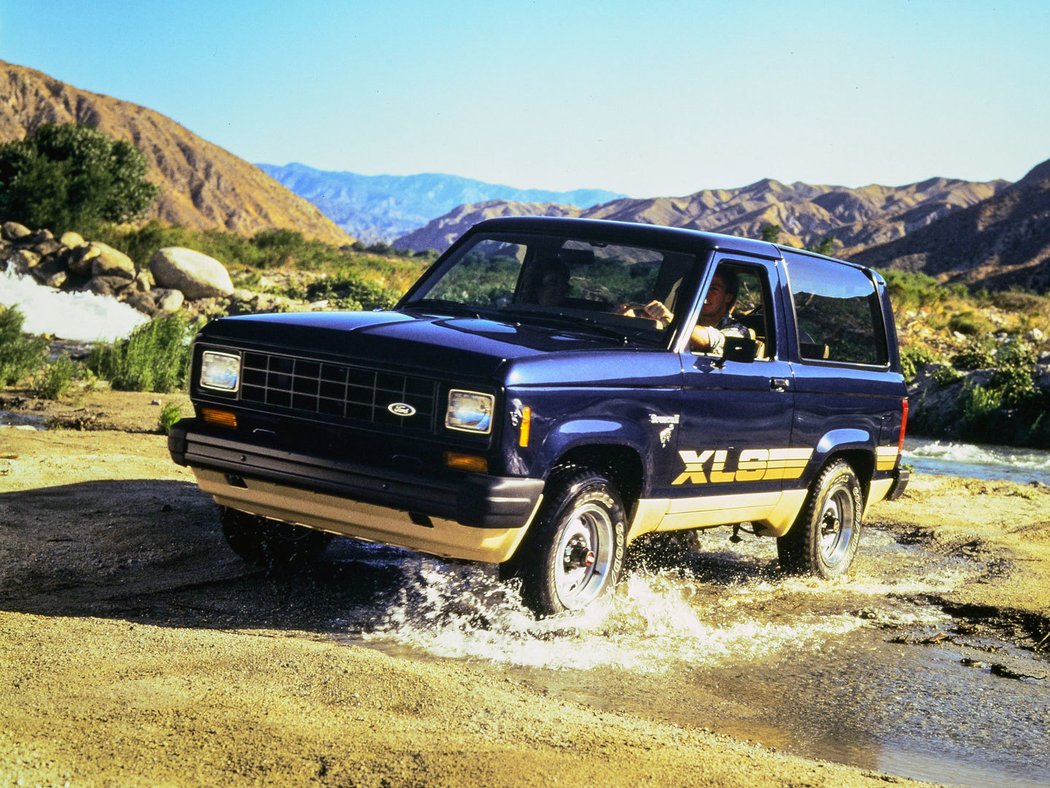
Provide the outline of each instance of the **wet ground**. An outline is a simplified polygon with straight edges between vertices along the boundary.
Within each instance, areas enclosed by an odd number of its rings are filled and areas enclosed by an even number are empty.
[[[726,733],[793,753],[931,781],[965,785],[1027,785],[1050,782],[1050,660],[1023,621],[998,619],[988,611],[957,609],[939,602],[942,595],[963,583],[976,582],[995,567],[967,554],[935,558],[918,544],[901,544],[890,531],[868,528],[854,579],[831,583],[779,575],[772,541],[752,539],[732,546],[728,531],[708,531],[686,557],[648,559],[636,564],[616,596],[592,610],[537,622],[490,576],[474,567],[406,556],[383,548],[362,546],[343,558],[401,574],[393,599],[382,609],[365,607],[349,612],[339,625],[350,639],[393,653],[486,662],[549,693],[598,707]]]

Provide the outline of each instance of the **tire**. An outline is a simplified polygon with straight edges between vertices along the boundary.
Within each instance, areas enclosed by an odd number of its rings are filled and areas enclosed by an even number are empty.
[[[777,539],[778,557],[782,570],[794,574],[810,574],[829,579],[844,575],[850,569],[858,549],[861,533],[862,497],[860,483],[851,466],[846,461],[836,460],[826,467],[812,485],[805,506],[787,534]]]
[[[270,568],[303,564],[318,558],[325,550],[332,537],[326,533],[280,521],[270,519],[223,507],[219,516],[225,540],[234,552],[249,563]]]
[[[522,582],[522,598],[524,603],[540,616],[584,607],[613,587],[621,575],[626,547],[626,520],[623,505],[615,485],[602,473],[584,468],[554,473],[547,483],[544,502],[536,521],[530,529],[520,562],[516,561]]]

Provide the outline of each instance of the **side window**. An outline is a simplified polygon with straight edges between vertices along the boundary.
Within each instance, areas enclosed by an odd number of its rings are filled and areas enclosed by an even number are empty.
[[[805,359],[824,360],[872,365],[887,364],[888,354],[883,321],[878,296],[873,282],[861,270],[824,260],[793,256],[789,261],[789,274],[796,316],[800,354]]]
[[[755,266],[722,263],[717,270],[730,272],[735,277],[737,285],[737,295],[730,312],[730,319],[744,326],[750,338],[755,339],[757,343],[756,360],[767,360],[773,358],[776,352],[776,339],[771,308],[771,292],[766,269]]]

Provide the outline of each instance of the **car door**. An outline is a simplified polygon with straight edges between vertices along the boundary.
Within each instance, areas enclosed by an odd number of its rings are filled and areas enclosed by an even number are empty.
[[[781,267],[776,260],[755,259],[739,255],[715,254],[701,285],[701,295],[693,309],[693,323],[717,270],[733,270],[739,281],[739,291],[730,314],[749,329],[758,346],[755,360],[740,360],[692,351],[688,346],[679,349],[683,371],[680,424],[677,436],[678,473],[673,477],[668,511],[662,531],[746,521],[774,521],[785,478],[801,475],[806,459],[800,450],[790,448],[794,403],[792,368],[786,357],[784,304],[781,299]]]

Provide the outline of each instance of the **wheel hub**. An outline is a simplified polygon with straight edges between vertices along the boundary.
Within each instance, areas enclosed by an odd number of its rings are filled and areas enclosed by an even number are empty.
[[[564,559],[565,569],[589,568],[595,563],[596,557],[594,552],[584,541],[581,537],[575,537],[567,546],[565,552]]]

